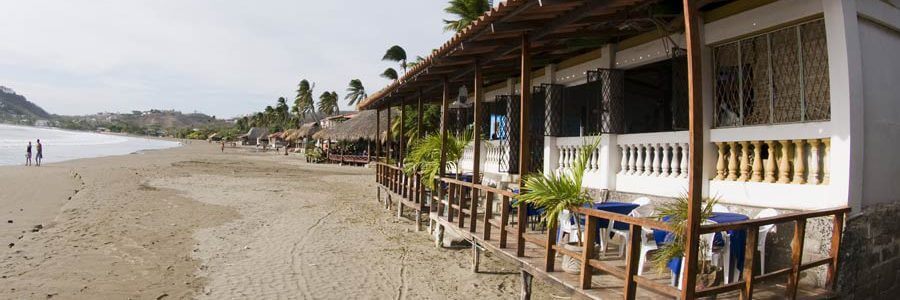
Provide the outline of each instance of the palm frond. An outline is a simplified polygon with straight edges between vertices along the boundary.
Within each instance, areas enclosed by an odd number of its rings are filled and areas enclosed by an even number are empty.
[[[396,80],[399,78],[398,74],[396,70],[392,68],[387,68],[380,76],[384,78],[392,80]]]

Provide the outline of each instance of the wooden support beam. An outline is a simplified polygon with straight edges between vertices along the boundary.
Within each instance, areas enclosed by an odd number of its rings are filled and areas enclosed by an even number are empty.
[[[599,219],[591,216],[585,216],[585,238],[583,242],[582,265],[580,276],[580,287],[586,290],[591,288],[591,284],[593,273],[593,268],[589,263],[592,258],[593,260],[594,246],[597,236],[597,230]]]
[[[483,101],[484,96],[483,79],[479,62],[476,60],[474,64],[475,71],[473,83],[474,96],[473,109],[473,164],[472,171],[473,169],[472,184],[481,184],[481,138],[482,134],[481,129],[482,125]],[[476,228],[478,199],[479,197],[479,189],[472,188],[470,211],[473,213],[470,217],[470,231],[475,232]]]
[[[375,138],[376,144],[376,156],[375,154],[376,160],[380,161],[380,157],[382,156],[382,144],[380,132],[381,119],[380,118],[381,113],[381,109],[376,109],[376,134]]]
[[[741,293],[741,299],[749,300],[753,298],[753,287],[754,283],[753,270],[753,266],[755,259],[755,254],[758,244],[758,227],[753,227],[747,228],[747,235],[745,245],[745,255],[743,272],[744,286]]]
[[[785,293],[785,297],[789,299],[796,299],[796,298],[800,276],[803,252],[805,232],[807,220],[804,218],[795,222],[794,233],[791,245],[792,255],[792,262],[786,289]]]
[[[523,203],[519,203],[519,205],[517,208],[517,214],[516,237],[516,257],[523,257],[525,254],[525,238],[524,234],[527,227],[527,204]]]
[[[636,296],[637,284],[634,278],[637,276],[640,257],[640,252],[642,231],[642,227],[639,225],[631,224],[629,227],[629,238],[627,242],[627,249],[624,292],[624,299],[633,300]]]
[[[417,122],[416,126],[418,138],[424,138],[425,135],[423,125],[424,110],[423,103],[424,99],[423,98],[423,93],[421,89],[418,90],[417,105]]]
[[[699,13],[697,9],[696,0],[683,0],[683,6],[687,54],[689,106],[689,158],[688,173],[689,177],[688,192],[688,204],[687,223],[685,227],[685,254],[683,263],[685,264],[685,275],[682,281],[681,299],[695,299],[697,265],[700,224],[700,210],[702,203],[702,186],[704,179],[702,174],[703,160],[703,128],[701,58],[702,45],[699,30]]]
[[[404,124],[406,111],[404,101],[400,101],[400,113],[399,120],[400,126],[399,130],[398,147],[399,151],[398,152],[398,166],[402,167],[405,154],[405,141],[406,135],[405,128]]]
[[[441,119],[440,125],[441,145],[440,158],[439,177],[443,178],[446,174],[446,158],[447,160],[446,148],[448,136],[449,107],[450,96],[449,83],[446,77],[442,79],[442,96]]]
[[[491,191],[486,191],[485,204],[485,209],[483,221],[483,240],[487,241],[491,240],[491,234],[492,228],[491,221],[493,218],[493,206],[495,197],[495,193]]]
[[[510,203],[510,197],[506,195],[502,196],[501,204],[500,237],[499,244],[500,248],[507,248],[507,237],[508,233],[506,228],[509,223]]]
[[[521,291],[521,295],[520,300],[531,300],[531,295],[533,276],[529,273],[524,270],[521,270],[521,276],[522,282]]]
[[[387,149],[387,159],[386,163],[393,165],[396,165],[390,162],[393,158],[392,141],[393,141],[391,129],[391,123],[392,119],[391,114],[391,108],[388,104],[387,111],[387,125],[386,129],[387,131],[386,143]]]
[[[523,34],[521,38],[521,50],[520,79],[519,83],[520,87],[520,100],[519,135],[520,133],[519,144],[520,148],[519,155],[519,163],[520,185],[521,186],[524,175],[528,174],[530,170],[530,121],[531,86],[531,62],[530,39],[528,34]]]
[[[839,252],[842,236],[845,213],[837,213],[833,219],[833,227],[831,244],[830,255],[832,260],[828,269],[826,283],[826,287],[831,290],[834,290],[837,280],[839,261]]]
[[[555,269],[556,247],[557,239],[558,221],[551,226],[547,227],[546,249],[545,256],[545,267],[544,271],[549,272],[553,272]]]

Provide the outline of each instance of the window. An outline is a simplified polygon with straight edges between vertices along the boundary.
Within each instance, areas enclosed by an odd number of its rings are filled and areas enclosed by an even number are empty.
[[[830,106],[826,39],[823,19],[819,19],[714,47],[713,50],[715,99],[716,103],[715,118],[717,127],[727,127],[826,120],[830,119]]]

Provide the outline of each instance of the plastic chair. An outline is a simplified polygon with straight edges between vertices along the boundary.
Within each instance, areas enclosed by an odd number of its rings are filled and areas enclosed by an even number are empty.
[[[765,274],[765,252],[766,238],[768,233],[772,232],[772,233],[776,232],[775,224],[767,224],[759,227],[758,240],[757,248],[760,253],[760,268],[761,274]],[[772,208],[768,208],[761,211],[755,218],[756,219],[777,216],[778,212]]]
[[[730,284],[730,260],[731,255],[730,250],[730,242],[726,232],[718,232],[724,240],[725,243],[719,252],[714,250],[715,233],[702,234],[699,238],[707,243],[708,247],[699,249],[701,251],[706,251],[706,256],[709,257],[713,266],[723,267],[725,284]],[[677,283],[677,288],[681,288],[684,272],[685,261],[682,261],[679,277],[673,274],[672,283],[675,284],[675,278],[678,278]],[[709,221],[705,221],[702,225],[716,224],[715,222]]]
[[[619,247],[619,256],[625,256],[625,245],[627,245],[630,237],[628,231],[629,230],[617,229],[615,227],[616,221],[609,221],[607,231],[622,237],[623,242],[621,247]],[[638,207],[631,211],[628,216],[637,218],[644,217],[651,217],[654,213],[642,213],[642,208],[650,204],[650,198],[644,197],[640,197],[631,202],[638,205]],[[641,261],[642,263],[647,252],[644,252],[644,243],[648,240],[642,236],[641,249]],[[608,233],[603,235],[599,238],[602,240],[608,239],[609,237]],[[657,242],[650,239],[653,242],[654,250]],[[644,232],[646,236],[647,229],[643,229]],[[609,245],[608,241],[604,241],[606,245]],[[653,234],[652,229],[649,234]],[[637,272],[641,272],[639,268]],[[603,248],[605,252],[606,247]]]

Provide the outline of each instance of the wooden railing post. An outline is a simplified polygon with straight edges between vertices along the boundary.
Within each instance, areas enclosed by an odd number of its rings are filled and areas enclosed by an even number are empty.
[[[457,225],[460,229],[465,228],[465,219],[466,213],[465,215],[464,209],[466,201],[466,187],[463,185],[459,185],[457,190],[458,194],[458,199],[457,203],[458,207],[457,214],[458,212]]]
[[[556,251],[555,247],[557,243],[557,237],[558,221],[551,226],[548,226],[547,231],[546,249],[545,260],[545,272],[553,272],[555,268],[555,263]]]
[[[586,215],[585,218],[586,219],[584,228],[585,232],[585,237],[583,247],[580,284],[582,289],[590,289],[593,272],[593,268],[589,263],[592,258],[592,255],[594,251],[594,244],[597,237],[597,224],[599,220],[595,217]]]
[[[791,270],[789,274],[785,297],[791,299],[795,299],[797,292],[800,275],[800,268],[802,261],[806,223],[806,218],[800,218],[795,223],[794,236],[791,244],[792,252]]]
[[[626,261],[626,266],[624,290],[624,299],[635,299],[637,286],[635,279],[637,275],[639,265],[642,229],[640,225],[630,224],[629,229],[629,236]]]
[[[486,192],[485,205],[485,209],[483,223],[483,238],[486,242],[491,239],[492,224],[490,223],[493,218],[493,202],[495,195],[495,193],[491,191]]]
[[[454,199],[457,195],[456,191],[457,187],[456,184],[447,182],[448,187],[447,208],[447,221],[452,223],[454,219],[455,212],[453,207],[454,203]]]
[[[758,236],[759,230],[757,226],[751,226],[746,229],[747,233],[744,256],[743,273],[743,278],[745,283],[741,293],[741,299],[750,300],[753,296],[753,287],[754,283],[753,272],[753,268],[758,241]]]
[[[831,290],[834,290],[837,280],[839,261],[839,250],[842,239],[842,235],[845,213],[835,213],[833,220],[833,228],[830,253],[831,261],[827,272],[826,287]]]
[[[527,203],[524,203],[518,200],[517,204],[520,204],[517,208],[517,220],[516,235],[517,245],[516,255],[519,257],[523,257],[525,254],[525,241],[524,236],[527,225]]]
[[[509,196],[502,196],[501,205],[500,231],[500,237],[499,244],[500,248],[507,248],[507,227],[509,218],[510,206]]]
[[[469,229],[472,233],[476,232],[477,227],[477,220],[478,198],[480,197],[481,193],[480,189],[478,189],[473,185],[470,202],[469,203],[470,214],[469,215]]]

